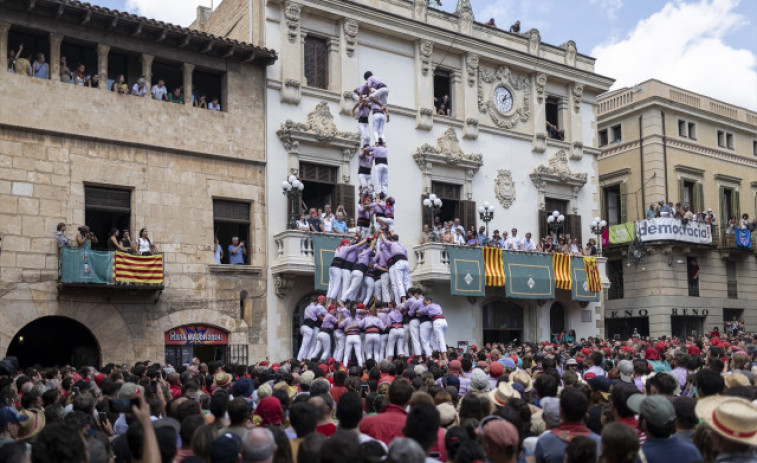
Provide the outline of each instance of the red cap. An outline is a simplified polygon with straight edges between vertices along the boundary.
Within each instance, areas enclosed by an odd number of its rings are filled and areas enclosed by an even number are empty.
[[[596,374],[592,372],[588,372],[584,374],[584,380],[588,380],[593,379],[596,377]]]
[[[581,353],[585,356],[587,356],[587,357],[591,355],[591,351],[587,348],[585,347],[581,349]]]
[[[325,301],[326,297],[322,295],[320,295],[321,296],[318,296],[317,300],[319,303],[323,303],[321,302]]]
[[[474,351],[478,351],[478,349],[476,345],[472,345],[470,346]]]
[[[339,245],[339,246],[343,246],[351,244],[349,239],[342,239]]]
[[[324,375],[328,373],[328,366],[322,363],[321,362],[318,366],[318,367],[322,372]]]
[[[492,362],[489,367],[490,369],[490,376],[493,378],[499,378],[504,372],[504,366],[499,362]]]
[[[99,387],[103,379],[105,379],[107,376],[105,374],[101,373],[94,377],[94,381]]]
[[[363,303],[359,303],[356,305],[356,309],[365,309],[365,305]]]
[[[263,361],[259,363],[259,366],[264,366],[264,367],[269,365],[269,363],[267,361]]]
[[[336,361],[335,360],[333,357],[331,357],[327,359],[327,363],[328,365],[332,365],[335,364]]]
[[[650,347],[647,347],[647,348],[645,352],[645,356],[646,360],[660,360],[660,354],[657,350]]]

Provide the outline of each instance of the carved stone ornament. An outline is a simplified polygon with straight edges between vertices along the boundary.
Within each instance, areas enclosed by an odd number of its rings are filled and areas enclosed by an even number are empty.
[[[298,80],[292,79],[286,79],[283,83],[280,95],[281,102],[298,105],[300,101],[301,91],[301,84]]]
[[[286,297],[287,294],[290,289],[293,288],[295,281],[295,277],[288,275],[278,274],[274,276],[274,290],[277,297],[282,298]]]
[[[288,119],[281,126],[276,133],[284,145],[285,149],[289,152],[294,152],[299,145],[299,140],[303,140],[314,141],[320,143],[329,143],[338,142],[345,147],[351,147],[358,148],[360,140],[359,134],[355,132],[344,132],[337,130],[335,123],[327,102],[323,101],[316,105],[315,109],[308,115],[306,123],[298,123]]]
[[[566,51],[565,54],[565,63],[570,66],[575,66],[576,61],[577,49],[575,41],[570,40],[563,45]]]
[[[431,69],[431,65],[433,49],[433,43],[429,40],[424,39],[419,42],[419,51],[421,63],[421,71],[423,76],[427,76],[430,69]]]
[[[549,166],[541,165],[537,167],[531,172],[530,177],[533,183],[539,188],[543,189],[546,183],[551,183],[564,185],[568,185],[572,187],[583,187],[587,181],[587,173],[575,173],[570,170],[566,153],[562,148],[549,159]]]
[[[545,88],[547,81],[547,75],[544,73],[538,73],[535,78],[537,102],[542,104],[544,100]]]
[[[538,55],[541,41],[540,34],[538,30],[534,28],[528,31],[529,43],[529,53],[533,55]]]
[[[356,49],[357,37],[359,29],[359,24],[357,20],[348,18],[344,20],[343,25],[344,34],[345,40],[345,50],[348,57],[353,57],[354,53]]]
[[[470,35],[472,32],[472,28],[474,20],[474,16],[472,10],[464,10],[459,12],[459,33],[466,34]]]
[[[294,44],[297,38],[297,31],[300,21],[301,5],[287,0],[284,4],[284,14],[288,30],[288,41],[293,44]]]
[[[575,83],[575,84],[571,86],[571,90],[573,102],[573,109],[575,113],[580,113],[580,108],[581,100],[583,92],[583,84],[579,83]]]
[[[530,78],[513,74],[507,66],[501,66],[492,73],[487,72],[485,68],[479,68],[478,79],[478,107],[480,112],[487,113],[498,128],[511,129],[521,122],[528,122],[530,115],[530,102],[531,82]],[[514,102],[513,106],[514,110],[509,114],[504,116],[496,110],[493,100],[493,90],[500,85],[504,85],[515,91],[513,95]]]
[[[512,178],[511,171],[504,169],[497,169],[498,174],[495,181],[495,194],[501,205],[506,209],[510,207],[516,198],[515,183]]]
[[[471,88],[475,85],[476,81],[476,76],[478,71],[479,61],[479,56],[474,53],[467,53],[465,60],[467,75],[467,82],[469,87]]]
[[[463,127],[463,138],[468,139],[477,139],[479,135],[479,123],[478,119],[471,118],[467,118]]]
[[[430,164],[438,163],[461,167],[471,171],[473,175],[478,171],[483,164],[483,158],[481,154],[467,154],[462,151],[459,140],[453,128],[448,128],[437,141],[436,146],[432,146],[428,144],[424,144],[417,149],[413,155],[414,160],[422,171]]]
[[[426,17],[428,5],[428,0],[415,0],[414,19],[424,21]]]

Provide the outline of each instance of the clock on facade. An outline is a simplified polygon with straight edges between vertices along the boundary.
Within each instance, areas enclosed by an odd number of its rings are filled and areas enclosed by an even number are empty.
[[[494,103],[497,111],[504,115],[511,111],[514,102],[512,94],[509,89],[503,86],[499,86],[495,88],[493,95]]]

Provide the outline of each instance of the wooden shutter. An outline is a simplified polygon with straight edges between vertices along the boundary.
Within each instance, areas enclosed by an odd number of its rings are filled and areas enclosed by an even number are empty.
[[[476,202],[474,201],[462,200],[464,201],[460,201],[461,211],[461,218],[466,232],[470,229],[471,225],[476,230],[477,223],[476,214],[477,216]]]
[[[735,190],[732,190],[731,197],[731,210],[730,214],[738,220],[740,219],[740,210],[739,195],[739,191]]]
[[[328,49],[327,40],[309,36],[305,38],[304,51],[304,63],[305,75],[308,86],[327,89],[328,85]]]
[[[314,39],[306,36],[304,46],[304,72],[306,80],[306,85],[310,86],[314,86],[315,82],[316,60]]]
[[[694,193],[693,204],[691,205],[691,209],[693,213],[700,212],[704,210],[703,185],[703,184],[698,182],[694,184]]]
[[[686,203],[685,202],[685,184],[683,179],[679,179],[678,182],[678,201],[682,204]]]
[[[583,244],[582,238],[581,221],[581,215],[566,215],[566,223],[564,229],[564,233],[569,233],[571,238],[578,238],[579,247]]]
[[[334,190],[334,195],[336,206],[341,205],[344,207],[347,214],[347,218],[356,218],[355,190],[355,186],[350,184],[336,184]]]
[[[718,191],[719,197],[719,207],[720,223],[721,227],[725,227],[727,223],[728,219],[727,214],[728,216],[728,211],[725,210],[725,189],[721,186]]]
[[[628,221],[628,203],[627,199],[628,193],[628,183],[621,183],[619,186],[620,203],[620,207],[619,216],[620,223],[624,223]]]

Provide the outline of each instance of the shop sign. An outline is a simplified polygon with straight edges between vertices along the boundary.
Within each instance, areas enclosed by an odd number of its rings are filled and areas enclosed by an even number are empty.
[[[671,314],[673,316],[683,316],[702,317],[706,317],[709,313],[709,309],[705,308],[677,308],[673,307]]]
[[[204,325],[186,325],[169,330],[165,334],[165,345],[228,345],[228,333],[218,328]]]
[[[626,309],[624,310],[611,310],[608,314],[608,318],[624,318],[647,317],[648,315],[648,309]]]

